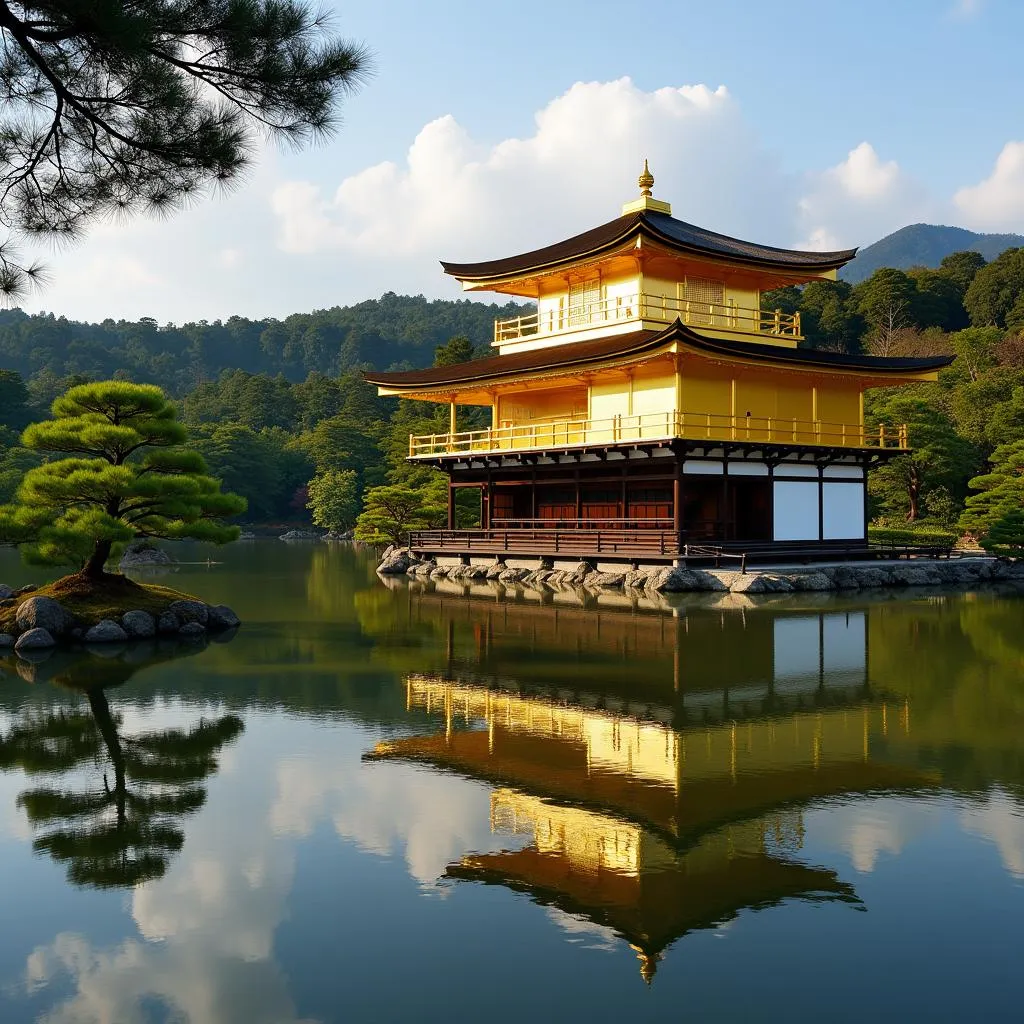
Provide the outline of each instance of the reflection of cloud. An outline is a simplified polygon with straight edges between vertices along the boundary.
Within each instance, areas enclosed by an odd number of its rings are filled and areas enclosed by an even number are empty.
[[[962,825],[966,830],[989,840],[996,845],[1006,871],[1015,878],[1024,880],[1024,808],[1004,792],[995,789],[984,801],[966,808],[961,814],[960,819]]]
[[[377,764],[346,770],[339,756],[325,751],[307,759],[282,761],[278,769],[278,794],[271,811],[271,823],[276,832],[307,836],[320,816],[329,816],[338,835],[359,845],[362,849],[384,856],[403,855],[411,875],[424,886],[435,883],[448,865],[470,850],[483,850],[491,845],[488,792],[484,787],[453,777],[405,765]]]
[[[155,1018],[206,1024],[299,1024],[287,993],[285,980],[276,966],[262,962],[211,958],[201,943],[176,943],[172,945],[147,945],[130,939],[112,951],[96,951],[86,939],[74,934],[60,934],[51,945],[35,950],[27,962],[26,981],[31,990],[51,982],[64,973],[72,976],[77,993],[39,1019],[45,1024],[142,1024]]]
[[[577,915],[570,914],[557,907],[551,906],[545,908],[547,917],[564,932],[571,936],[570,941],[586,941],[586,948],[612,951],[617,948],[618,937],[614,930]]]
[[[0,840],[11,839],[21,842],[30,842],[32,837],[32,829],[23,811],[17,805],[18,794],[25,788],[25,777],[19,772],[8,772],[0,776]]]
[[[863,873],[872,873],[881,854],[899,855],[910,841],[937,826],[941,808],[938,803],[926,800],[910,802],[897,798],[884,797],[860,801],[844,806],[830,804],[820,812],[808,812],[807,823],[813,822],[815,838],[848,854],[855,869]]]

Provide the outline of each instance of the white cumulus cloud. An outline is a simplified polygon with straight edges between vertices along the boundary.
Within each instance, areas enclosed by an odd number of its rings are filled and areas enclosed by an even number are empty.
[[[1005,231],[1024,228],[1024,142],[1008,142],[988,176],[949,195],[937,194],[900,167],[895,153],[881,153],[868,141],[850,140],[851,149],[832,166],[784,167],[779,155],[783,141],[746,117],[739,99],[723,85],[690,84],[645,90],[628,78],[577,83],[535,112],[531,129],[517,137],[482,138],[451,112],[422,125],[403,153],[339,174],[318,154],[284,162],[268,151],[243,189],[227,199],[207,201],[164,222],[148,220],[101,227],[81,246],[52,256],[53,283],[26,306],[86,319],[154,317],[161,321],[272,316],[354,302],[389,291],[454,297],[459,287],[441,273],[437,260],[477,261],[536,248],[617,217],[622,203],[637,196],[635,181],[646,156],[656,177],[655,195],[671,201],[675,216],[721,232],[785,247],[831,249],[868,244],[910,222],[928,221]]]
[[[1011,141],[1006,144],[1000,153],[990,176],[975,185],[960,189],[954,196],[954,203],[963,222],[972,228],[997,232],[1024,230],[1024,141]]]
[[[936,205],[926,197],[925,190],[902,172],[896,161],[881,159],[871,144],[865,141],[853,148],[842,162],[822,172],[808,175],[805,194],[797,201],[802,236],[797,243],[803,248],[830,250],[871,242],[906,224],[928,219],[937,213]]]
[[[788,241],[785,209],[792,206],[795,183],[781,172],[725,87],[689,86],[645,91],[626,78],[610,82],[578,83],[536,113],[534,134],[486,145],[472,138],[451,114],[424,125],[401,163],[383,162],[342,180],[331,195],[305,181],[284,182],[273,192],[272,203],[279,225],[279,243],[286,252],[346,251],[390,266],[415,261],[427,287],[436,292],[438,256],[459,260],[487,258],[543,244],[618,216],[621,203],[636,196],[635,180],[646,156],[657,178],[655,193],[673,202],[675,215],[736,232],[753,229],[779,243]]]

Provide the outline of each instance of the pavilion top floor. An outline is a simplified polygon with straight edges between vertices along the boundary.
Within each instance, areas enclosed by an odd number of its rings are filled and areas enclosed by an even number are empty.
[[[536,307],[495,323],[493,345],[504,353],[642,329],[660,329],[678,320],[709,335],[793,348],[803,338],[799,314],[772,308],[762,309],[764,293],[789,285],[836,278],[837,270],[855,255],[856,249],[827,252],[791,250],[745,241],[673,218],[670,204],[652,196],[654,180],[646,165],[638,181],[640,197],[624,205],[620,217],[560,242],[514,256],[477,263],[443,263],[444,271],[460,281],[464,290],[497,292],[534,300]]]

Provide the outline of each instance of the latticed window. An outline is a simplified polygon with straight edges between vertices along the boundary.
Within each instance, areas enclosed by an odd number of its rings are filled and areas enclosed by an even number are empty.
[[[686,302],[687,322],[708,325],[713,324],[715,315],[721,316],[724,312],[724,286],[722,282],[709,279],[687,277],[685,281],[684,298]]]
[[[595,322],[599,319],[601,288],[599,279],[594,279],[569,285],[569,325],[580,325]]]

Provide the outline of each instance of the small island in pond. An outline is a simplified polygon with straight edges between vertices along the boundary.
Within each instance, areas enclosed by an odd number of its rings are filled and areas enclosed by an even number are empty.
[[[192,539],[224,544],[238,538],[239,528],[224,521],[245,511],[245,499],[221,491],[220,482],[208,475],[201,455],[185,448],[187,436],[174,407],[156,386],[111,381],[75,386],[52,404],[52,419],[28,426],[21,440],[26,447],[56,457],[26,472],[11,505],[0,506],[0,541],[18,545],[30,564],[77,565],[80,570],[37,589],[0,586],[0,647],[14,647],[18,651],[50,648],[62,642],[104,643],[163,635],[197,636],[238,626],[238,617],[227,606],[209,606],[189,595],[106,572],[107,561],[124,545],[153,538]]]
[[[121,575],[104,573],[100,578],[89,580],[75,573],[50,584],[7,597],[0,602],[0,649],[13,646],[18,651],[49,648],[65,642],[105,643],[172,635],[198,637],[235,628],[239,625],[238,616],[227,606],[211,606],[191,596],[166,587],[139,583]],[[10,589],[0,586],[0,595]]]

